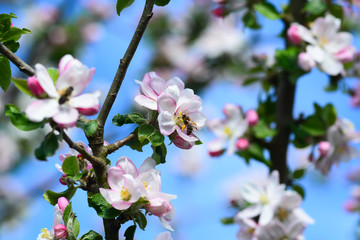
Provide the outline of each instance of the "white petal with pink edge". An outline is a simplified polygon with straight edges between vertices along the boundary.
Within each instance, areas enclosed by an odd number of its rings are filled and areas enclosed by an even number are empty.
[[[36,64],[35,67],[36,73],[36,77],[39,83],[45,92],[51,97],[55,98],[59,97],[59,95],[55,87],[54,83],[47,70],[44,66],[40,64]]]
[[[58,106],[59,110],[56,114],[53,115],[53,120],[57,123],[63,128],[72,127],[76,125],[76,122],[79,116],[79,115],[78,111],[74,108],[73,108],[69,106],[63,105],[62,106]]]
[[[161,112],[158,117],[158,119],[160,131],[162,134],[167,136],[174,132],[176,127],[175,123],[173,119],[173,114],[170,113],[165,111],[166,112]]]
[[[135,95],[134,101],[139,104],[139,105],[147,108],[151,110],[156,110],[158,109],[157,105],[157,101],[148,97],[144,95],[137,95],[136,97]]]
[[[124,156],[120,158],[119,158],[116,163],[116,166],[120,168],[124,174],[129,174],[133,176],[135,179],[138,175],[138,171],[135,165],[130,159]]]
[[[30,120],[35,122],[39,122],[45,119],[45,118],[49,118],[51,117],[60,111],[58,101],[55,99],[45,99],[41,100],[38,100],[29,104],[26,109],[25,112],[27,116]]]

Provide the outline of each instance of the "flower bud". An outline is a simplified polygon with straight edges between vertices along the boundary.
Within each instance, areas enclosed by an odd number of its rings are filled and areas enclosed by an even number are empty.
[[[257,112],[254,110],[249,110],[246,114],[246,120],[250,126],[253,126],[257,124],[259,119]]]
[[[61,197],[58,199],[58,204],[59,208],[63,213],[65,209],[69,203],[69,202],[65,197]]]
[[[152,214],[159,217],[163,217],[172,211],[173,207],[173,205],[168,201],[164,199],[160,198],[154,198],[149,201],[151,203],[147,205],[146,206],[146,210]]]
[[[221,151],[210,151],[208,152],[211,157],[216,157],[222,155],[224,152],[224,150],[219,150]]]
[[[214,16],[217,17],[222,18],[226,16],[226,11],[224,7],[222,6],[217,7],[219,8],[214,9],[211,11]]]
[[[36,97],[40,98],[44,98],[46,95],[46,93],[40,84],[38,80],[35,76],[33,76],[28,78],[27,84],[30,90]]]
[[[237,149],[241,150],[245,150],[247,149],[249,145],[249,141],[248,140],[244,138],[241,138],[237,140],[236,145]]]
[[[67,185],[66,181],[65,183],[66,174],[64,174],[59,178],[59,182],[63,185]]]
[[[319,143],[318,148],[321,157],[326,157],[331,147],[331,144],[330,143],[326,141],[323,141]]]
[[[302,39],[299,35],[298,30],[298,26],[296,24],[292,24],[294,25],[291,25],[287,32],[287,36],[290,41],[295,44],[300,44],[302,40]]]
[[[314,59],[311,55],[306,52],[303,52],[298,55],[298,65],[305,71],[309,71],[316,66],[316,63]]]
[[[66,226],[62,224],[59,224],[54,227],[54,236],[58,239],[66,239],[67,235],[67,230]]]

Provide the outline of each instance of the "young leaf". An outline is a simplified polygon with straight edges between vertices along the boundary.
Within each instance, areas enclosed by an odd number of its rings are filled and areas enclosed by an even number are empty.
[[[304,10],[314,15],[320,15],[326,11],[326,2],[323,0],[312,0],[307,2],[303,10]]]
[[[20,39],[21,35],[30,33],[30,30],[24,28],[22,29],[15,27],[11,27],[1,38],[0,40],[1,42],[12,41],[12,40],[17,41]]]
[[[103,237],[99,234],[96,232],[92,230],[91,230],[82,236],[81,237],[79,240],[103,240]]]
[[[134,238],[135,233],[136,229],[136,225],[131,225],[133,226],[128,227],[125,232],[124,234],[125,238],[125,240],[133,240]]]
[[[157,130],[153,127],[149,125],[141,125],[138,130],[138,138],[141,144],[142,143],[147,139],[151,142],[153,146],[159,146],[163,143],[165,139],[163,135]]]
[[[15,86],[21,91],[25,93],[30,96],[34,96],[30,90],[27,84],[27,79],[17,78],[12,78],[12,80]]]
[[[41,144],[36,150],[35,148],[35,155],[38,160],[46,160],[47,157],[54,155],[59,146],[58,142],[58,138],[55,134],[54,132],[50,132],[50,133],[46,135],[44,140]]]
[[[275,20],[280,18],[280,16],[275,7],[270,3],[266,2],[262,2],[254,5],[254,9],[260,13],[264,16],[268,18],[268,19]]]
[[[56,205],[58,202],[58,198],[63,197],[67,198],[70,202],[70,200],[76,192],[77,188],[73,187],[75,186],[70,186],[67,190],[59,193],[54,192],[50,190],[48,190],[43,194],[43,198],[47,201],[52,205]]]
[[[166,162],[166,158],[167,150],[165,145],[164,143],[159,146],[151,146],[153,150],[152,158],[154,159],[157,165],[160,164],[162,164]]]
[[[86,135],[86,136],[90,136],[94,134],[96,132],[98,125],[96,120],[91,120],[87,123],[81,122],[82,121],[77,121],[76,126],[84,130],[84,131]]]
[[[6,104],[5,111],[5,115],[9,117],[11,119],[10,120],[14,126],[23,131],[28,131],[36,129],[43,126],[44,122],[33,122],[28,119],[24,113],[20,112],[18,108],[15,105],[11,104]]]
[[[116,9],[118,15],[120,16],[120,14],[122,11],[124,9],[130,6],[134,3],[135,0],[117,0]]]
[[[135,213],[134,215],[135,221],[138,225],[141,228],[139,229],[145,230],[147,224],[147,220],[145,216],[142,212],[138,211],[140,212]]]
[[[303,177],[306,171],[307,170],[303,168],[301,169],[296,169],[292,174],[294,179],[299,179]]]
[[[262,139],[267,137],[271,137],[276,135],[276,130],[274,129],[269,128],[265,122],[261,120],[252,128],[254,135],[258,138]]]
[[[10,41],[4,42],[4,45],[8,48],[14,53],[18,50],[20,46],[19,42],[14,41],[16,40],[12,40]]]
[[[224,217],[226,218],[222,218],[221,221],[222,224],[227,225],[235,223],[234,221],[234,217]]]
[[[112,122],[115,126],[121,126],[125,124],[130,124],[135,123],[139,125],[146,123],[146,120],[142,114],[138,113],[134,113],[130,114],[126,114],[122,115],[118,114],[113,117]]]
[[[48,68],[47,70],[50,76],[54,83],[55,85],[59,76],[59,70],[56,68]]]
[[[158,6],[165,6],[171,1],[169,0],[155,0],[155,4]]]
[[[70,156],[66,158],[65,159],[62,165],[62,169],[65,174],[71,176],[76,176],[79,172],[79,165],[78,158],[75,156]]]
[[[246,27],[248,27],[252,29],[257,29],[261,27],[258,23],[257,21],[256,14],[252,11],[248,10],[250,11],[248,11],[244,14],[242,19]]]
[[[120,211],[112,207],[105,199],[100,193],[96,193],[98,194],[92,195],[88,194],[88,206],[94,208],[99,216],[106,219],[113,219],[119,215],[120,213]]]
[[[0,86],[5,92],[9,86],[11,82],[11,72],[10,63],[8,59],[2,55],[0,53]]]

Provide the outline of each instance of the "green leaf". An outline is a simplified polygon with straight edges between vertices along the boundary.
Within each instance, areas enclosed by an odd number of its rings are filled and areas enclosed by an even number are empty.
[[[9,13],[11,14],[0,14],[0,22],[4,20],[13,18],[17,18],[17,16],[13,13]]]
[[[112,207],[105,199],[100,193],[96,193],[98,194],[92,195],[88,194],[88,206],[94,208],[99,216],[106,219],[113,219],[117,217],[120,213],[120,211]]]
[[[70,202],[66,207],[64,210],[63,215],[63,220],[65,225],[67,225],[68,221],[71,216],[72,212],[72,203]]]
[[[103,237],[98,233],[92,230],[91,230],[82,236],[81,237],[79,240],[103,240]]]
[[[126,114],[122,115],[118,114],[113,117],[112,122],[113,124],[117,126],[121,126],[125,124],[130,124],[135,123],[139,125],[146,123],[146,119],[145,118],[142,114],[138,113],[134,113],[130,114]]]
[[[277,131],[274,129],[269,128],[266,123],[262,120],[260,120],[256,125],[252,127],[254,134],[257,138],[263,139],[268,137],[272,137],[276,135]]]
[[[279,19],[280,17],[280,16],[275,7],[271,3],[267,2],[262,2],[254,5],[254,9],[260,13],[267,18],[273,20]]]
[[[135,235],[136,227],[136,225],[131,225],[133,226],[129,226],[126,230],[124,234],[125,238],[125,240],[133,240]]]
[[[56,205],[58,202],[58,198],[63,197],[67,198],[70,202],[70,200],[76,192],[77,188],[73,187],[75,186],[70,186],[67,190],[59,193],[54,192],[50,190],[48,190],[43,194],[43,198],[47,201],[52,205]]]
[[[166,158],[167,150],[165,144],[163,143],[162,145],[158,146],[151,146],[153,150],[152,158],[154,159],[157,165],[160,164],[162,164],[166,162]]]
[[[145,230],[145,229],[147,225],[147,220],[145,216],[142,212],[138,211],[140,212],[135,213],[134,215],[135,221],[138,225],[140,229]]]
[[[12,78],[12,80],[15,86],[21,91],[25,93],[30,96],[34,96],[30,90],[27,84],[27,79],[17,78]]]
[[[59,76],[59,70],[56,68],[47,68],[47,70],[50,76],[54,83],[55,85]]]
[[[197,141],[196,139],[195,145],[202,145],[203,144],[201,140],[199,138]]]
[[[325,122],[328,127],[332,126],[336,121],[337,117],[337,113],[335,107],[331,104],[327,104],[322,110],[322,116]]]
[[[153,127],[149,125],[141,125],[138,130],[138,138],[141,144],[142,143],[146,140],[146,139],[150,141],[153,146],[159,146],[163,143],[165,139],[163,135],[157,130]]]
[[[303,10],[304,10],[312,14],[317,16],[320,15],[326,11],[327,5],[326,7],[326,2],[323,0],[311,0],[307,2]]]
[[[322,121],[318,117],[314,116],[309,116],[301,126],[302,129],[308,132],[311,136],[316,136],[314,137],[326,135],[325,134],[326,132],[326,127]]]
[[[76,238],[79,234],[80,230],[80,225],[79,221],[75,218],[73,224],[73,232]]]
[[[11,82],[11,69],[9,60],[7,58],[0,54],[0,87],[5,91],[7,90]]]
[[[12,40],[10,41],[4,42],[4,45],[8,48],[14,53],[18,50],[20,46],[19,42],[14,41],[16,40]]]
[[[245,26],[250,28],[253,29],[257,29],[261,27],[258,23],[257,21],[256,14],[252,11],[247,11],[243,16],[242,20],[243,20]]]
[[[0,41],[3,42],[14,40],[14,41],[18,41],[20,39],[21,35],[30,33],[30,30],[24,28],[22,29],[15,27],[10,27],[10,28],[6,33],[1,36]]]
[[[66,158],[65,159],[62,165],[62,169],[65,174],[71,176],[76,176],[79,172],[79,165],[78,158],[75,156],[70,156]]]
[[[294,179],[299,179],[303,177],[306,171],[306,169],[296,169],[293,173],[292,175]]]
[[[301,51],[297,48],[295,47],[291,47],[284,50],[281,49],[277,49],[275,53],[275,58],[278,64],[286,70],[292,73],[298,64],[298,56],[300,52]]]
[[[97,121],[95,120],[91,120],[87,123],[81,122],[82,121],[77,121],[76,126],[84,130],[84,131],[86,135],[86,136],[90,136],[94,134],[96,131],[98,127]]]
[[[327,5],[329,6],[329,10],[332,15],[337,18],[342,19],[343,17],[343,7],[340,5],[332,3],[333,4]]]
[[[48,158],[46,157],[52,156],[54,155],[59,146],[58,142],[58,138],[55,134],[54,132],[50,132],[50,133],[46,135],[44,140],[41,144],[36,150],[35,148],[35,155],[38,160],[45,160]]]
[[[66,225],[68,234],[66,239],[69,240],[76,240],[78,235],[80,231],[80,226],[79,222],[76,218],[75,214],[71,212],[69,215],[68,219],[65,225]]]
[[[14,126],[23,131],[28,131],[36,129],[43,126],[44,122],[33,122],[28,119],[24,113],[20,112],[18,108],[15,105],[11,104],[6,104],[5,109],[5,115],[9,117],[11,119],[10,120]]]
[[[116,9],[118,15],[120,16],[120,14],[122,11],[124,9],[130,6],[134,3],[135,0],[117,0]]]
[[[226,217],[221,219],[221,223],[225,225],[229,225],[235,223],[234,218],[232,217]]]
[[[155,4],[158,6],[165,6],[171,1],[169,0],[155,0]]]
[[[301,185],[292,185],[292,189],[299,194],[302,198],[303,200],[305,197],[305,191]]]

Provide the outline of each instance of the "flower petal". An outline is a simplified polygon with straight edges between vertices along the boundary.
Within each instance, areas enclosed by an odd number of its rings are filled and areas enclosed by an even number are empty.
[[[59,95],[55,87],[54,83],[49,74],[47,70],[44,66],[40,64],[36,64],[35,67],[36,73],[36,77],[39,83],[43,89],[50,97],[57,98]]]
[[[64,128],[73,127],[76,125],[76,121],[78,120],[79,116],[79,114],[77,110],[76,109],[69,106],[61,106],[60,105],[59,110],[53,117],[53,119],[60,127]]]
[[[158,110],[157,103],[157,101],[148,97],[144,95],[142,95],[138,94],[140,95],[135,96],[134,101],[139,104],[139,105],[147,108],[151,110]]]
[[[160,114],[163,112],[167,112],[171,114],[172,116],[174,115],[177,103],[173,96],[168,93],[164,93],[160,95],[158,99],[158,104],[157,108]]]
[[[38,100],[29,104],[26,109],[25,112],[29,120],[36,122],[40,122],[46,118],[49,118],[55,115],[55,114],[59,112],[59,105],[57,100],[53,99],[45,99],[41,100]]]
[[[123,177],[124,173],[123,172],[120,168],[116,167],[111,167],[108,172],[108,179],[107,177],[108,183],[111,189],[117,191],[121,191],[123,186],[125,185],[125,178]]]
[[[130,159],[124,156],[120,158],[119,158],[116,163],[116,166],[120,168],[123,172],[123,174],[129,174],[133,176],[135,179],[138,175],[138,171],[135,165]]]
[[[175,128],[177,133],[178,133],[180,137],[189,142],[195,142],[199,139],[192,134],[188,135],[187,136],[186,130],[181,130],[177,125]]]
[[[147,157],[149,158],[146,158],[144,162],[143,162],[139,168],[139,173],[143,173],[150,170],[155,169],[156,163],[151,157]]]
[[[170,113],[166,111],[159,113],[158,119],[160,131],[162,134],[167,136],[174,132],[175,130],[175,123],[173,119],[173,114]]]

